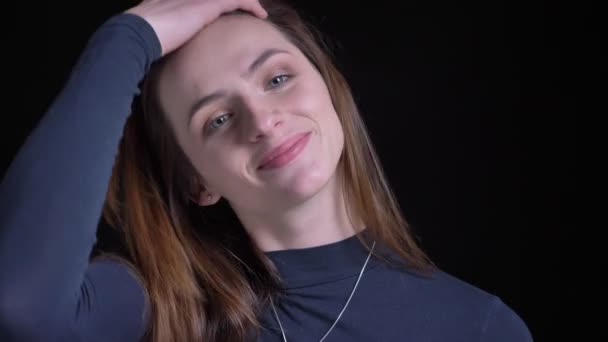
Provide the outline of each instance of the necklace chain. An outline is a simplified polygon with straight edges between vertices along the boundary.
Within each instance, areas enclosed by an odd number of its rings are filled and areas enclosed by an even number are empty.
[[[329,334],[335,326],[339,320],[346,309],[350,301],[353,296],[365,269],[368,262],[370,258],[376,242],[374,241],[366,260],[360,272],[357,280],[351,293],[342,310],[332,325],[326,333],[320,340],[320,342],[323,342],[324,340]],[[280,320],[274,305],[272,298],[270,298],[271,306],[278,324],[279,324],[284,342],[287,342],[286,336]]]

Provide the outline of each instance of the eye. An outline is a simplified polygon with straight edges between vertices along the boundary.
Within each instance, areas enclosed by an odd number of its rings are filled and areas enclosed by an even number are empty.
[[[282,74],[283,75],[279,75],[272,77],[268,83],[268,86],[271,88],[275,88],[280,86],[280,85],[288,80],[291,76],[292,75]]]
[[[232,115],[232,113],[226,113],[217,117],[212,120],[211,121],[208,126],[209,130],[214,130],[220,128]]]

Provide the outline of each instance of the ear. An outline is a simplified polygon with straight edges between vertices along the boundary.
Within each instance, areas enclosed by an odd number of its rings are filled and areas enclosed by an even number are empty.
[[[211,191],[203,186],[200,179],[193,179],[191,182],[191,200],[201,206],[205,206],[212,205],[218,202],[221,196],[215,194]]]
[[[213,194],[207,190],[203,190],[198,192],[198,194],[193,195],[192,200],[194,202],[201,206],[207,206],[215,204],[219,201],[220,197],[221,196]]]

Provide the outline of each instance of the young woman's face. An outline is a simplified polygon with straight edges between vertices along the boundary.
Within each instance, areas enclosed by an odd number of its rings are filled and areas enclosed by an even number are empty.
[[[225,197],[233,207],[261,212],[274,208],[284,208],[310,198],[328,185],[334,176],[344,143],[343,132],[325,83],[319,73],[301,52],[276,29],[268,23],[248,15],[223,16],[205,28],[173,56],[162,73],[159,86],[161,104],[176,134],[179,143],[200,175],[202,184],[212,194]],[[298,140],[294,148],[284,153],[269,163],[264,164],[265,156],[278,146],[285,147]]]

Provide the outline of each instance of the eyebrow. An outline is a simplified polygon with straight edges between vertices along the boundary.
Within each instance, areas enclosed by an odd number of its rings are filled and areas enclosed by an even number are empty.
[[[227,96],[227,91],[223,90],[218,90],[197,100],[191,105],[188,116],[188,125],[190,125],[194,115],[203,107],[211,102],[223,97]],[[248,68],[246,72],[241,76],[245,78],[250,76],[252,74],[267,60],[271,57],[276,54],[283,53],[289,53],[288,51],[274,48],[270,48],[263,51],[251,64]]]

